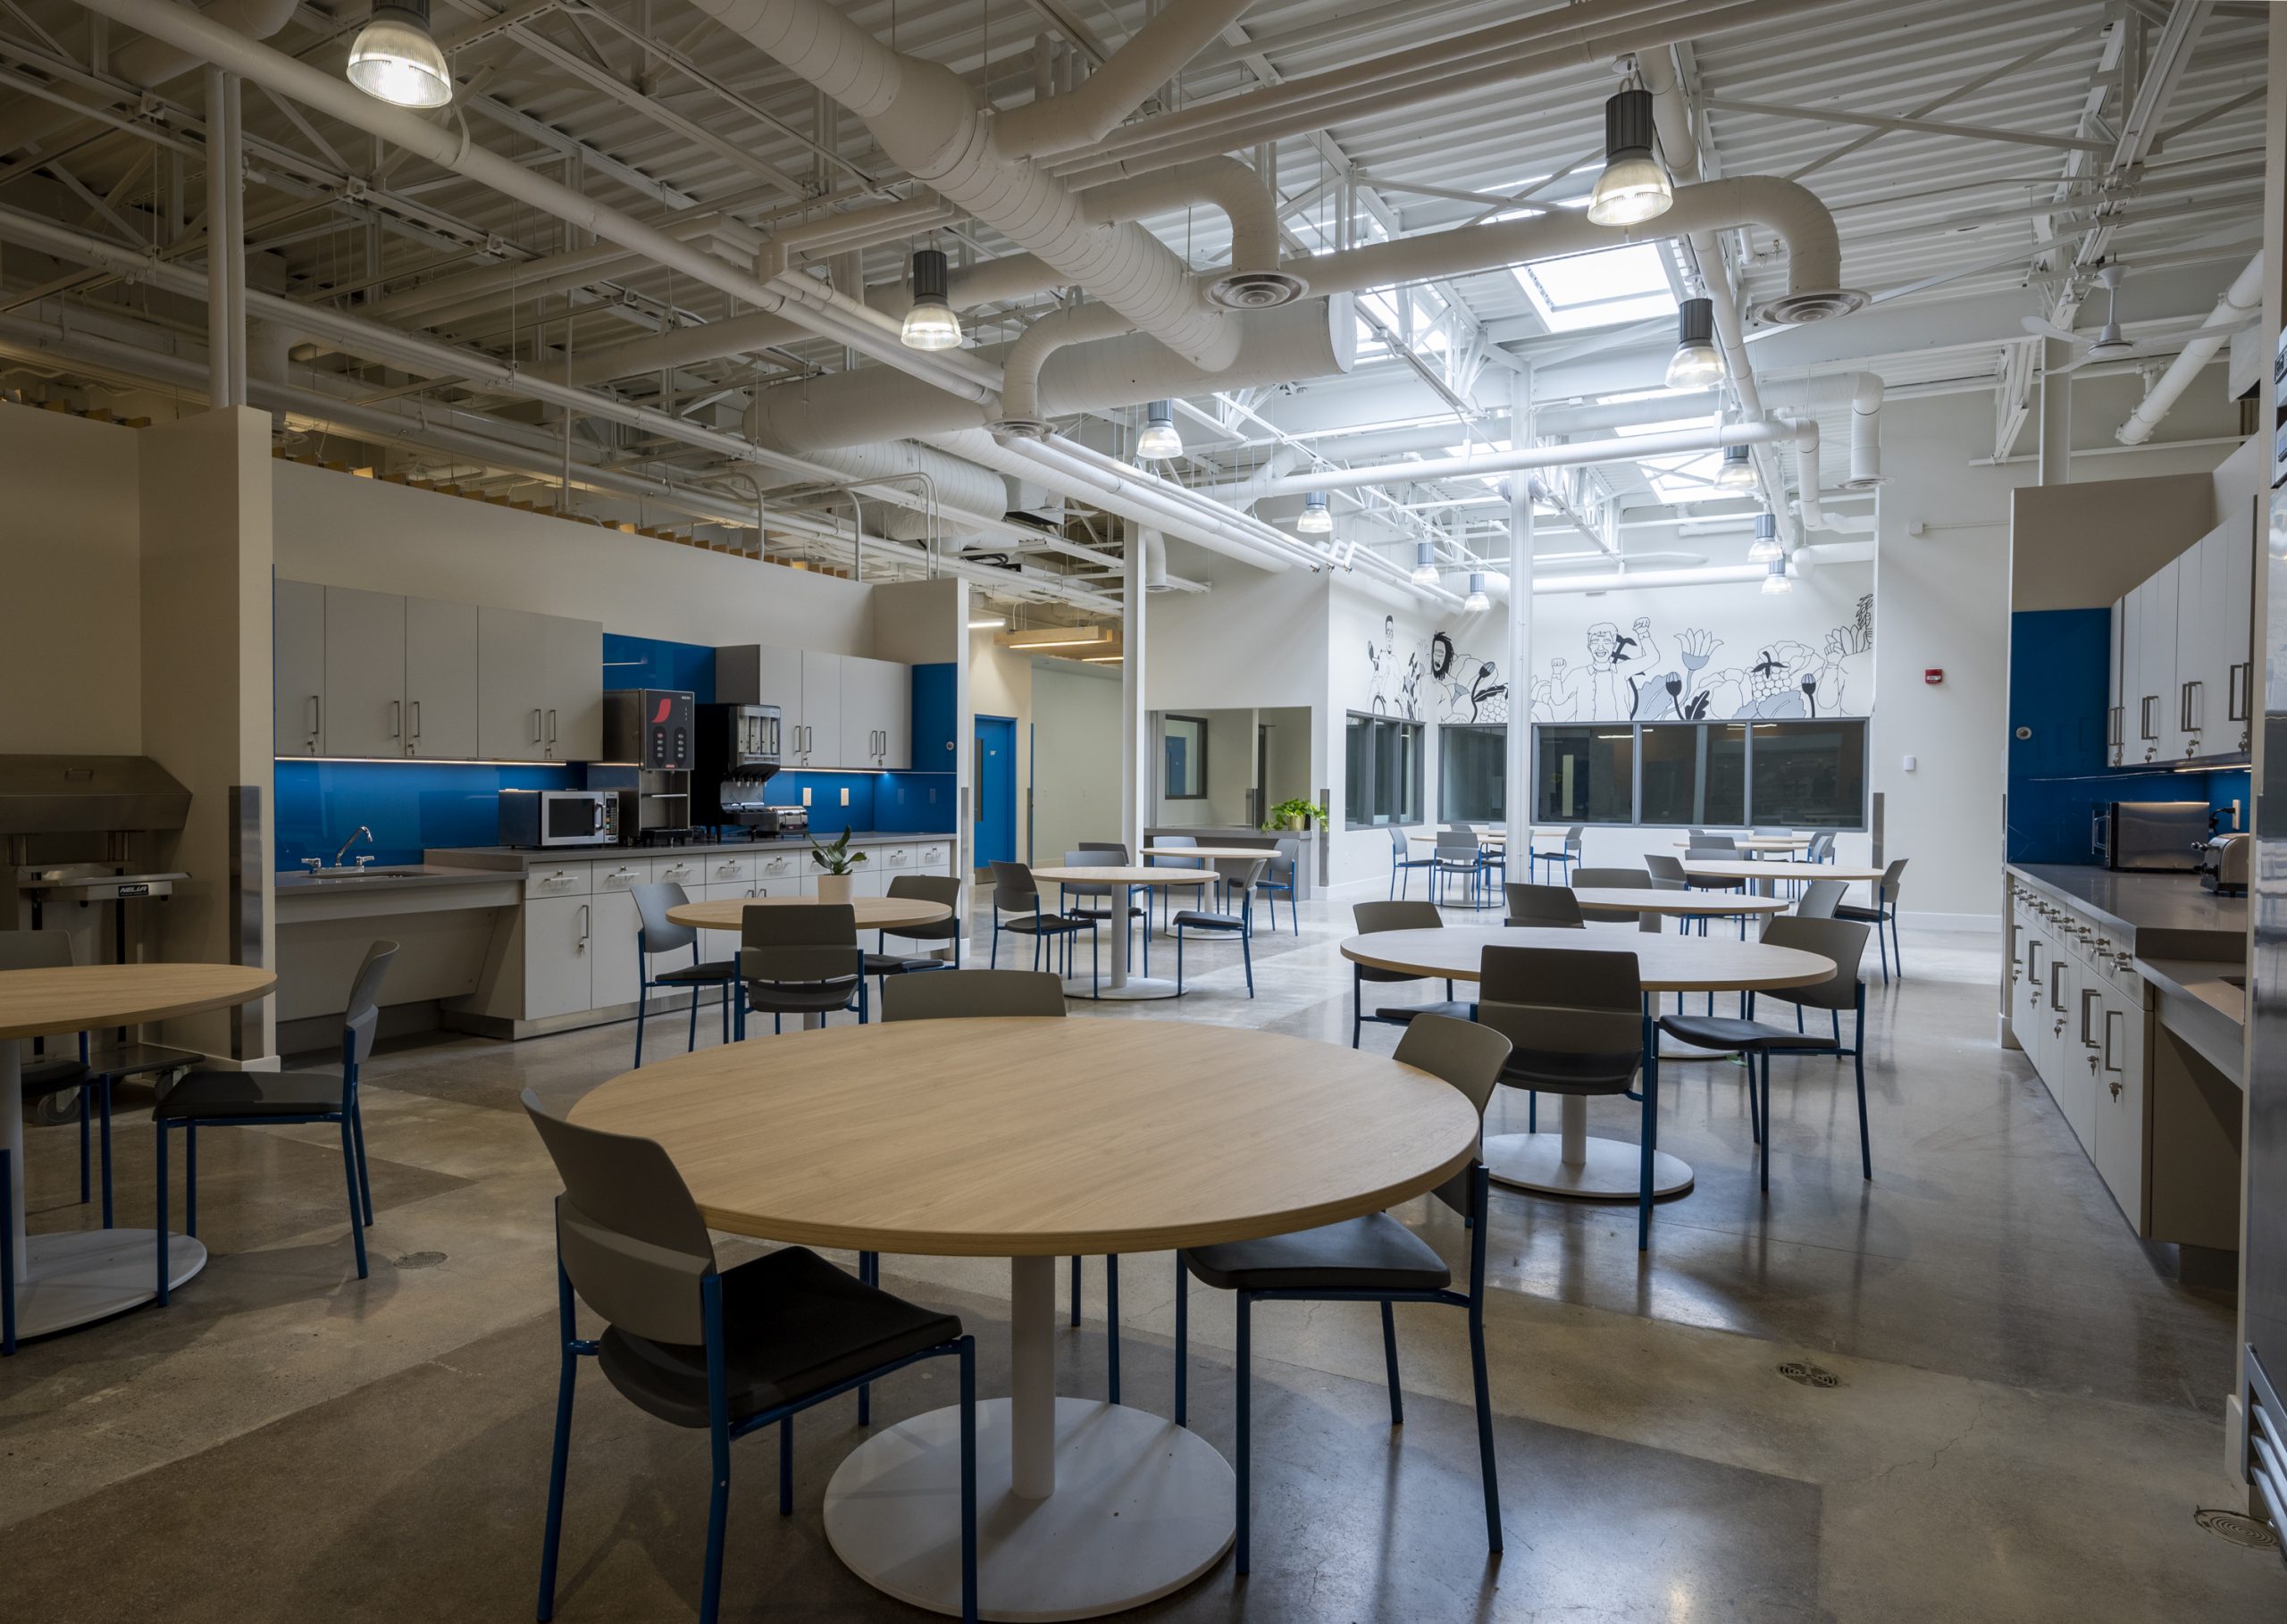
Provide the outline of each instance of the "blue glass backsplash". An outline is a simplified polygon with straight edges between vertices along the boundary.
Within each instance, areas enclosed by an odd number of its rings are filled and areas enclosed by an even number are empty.
[[[2101,860],[2092,845],[2092,818],[2107,802],[2203,800],[2221,813],[2218,828],[2231,829],[2230,804],[2240,802],[2241,828],[2247,825],[2251,774],[2244,767],[2195,773],[2112,768],[2107,765],[2110,670],[2110,610],[2097,608],[2015,613],[2012,617],[2006,856],[2016,863],[2089,864]]]

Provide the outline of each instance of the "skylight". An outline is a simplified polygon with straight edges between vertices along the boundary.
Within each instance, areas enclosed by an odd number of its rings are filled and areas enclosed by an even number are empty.
[[[1672,314],[1678,308],[1657,245],[1646,242],[1514,266],[1512,271],[1529,299],[1552,331],[1571,331]]]
[[[1702,499],[1722,493],[1713,482],[1722,461],[1720,450],[1646,457],[1638,464],[1640,470],[1662,501],[1671,504]],[[1613,431],[1616,437],[1628,438],[1705,428],[1708,418],[1695,416],[1646,423],[1619,425]]]

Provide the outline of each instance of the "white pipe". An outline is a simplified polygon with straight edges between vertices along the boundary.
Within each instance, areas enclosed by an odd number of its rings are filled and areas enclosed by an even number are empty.
[[[1883,481],[1881,471],[1880,415],[1886,392],[1882,378],[1872,372],[1847,372],[1787,381],[1763,381],[1759,397],[1765,406],[1784,411],[1814,411],[1849,406],[1852,413],[1851,476],[1846,489],[1865,489]],[[1724,406],[1720,390],[1710,389],[1544,409],[1536,419],[1542,432],[1567,434],[1638,423],[1712,415]]]
[[[1819,530],[1861,534],[1873,534],[1878,522],[1876,515],[1848,516],[1826,513],[1822,504],[1822,481],[1820,462],[1820,435],[1815,420],[1805,420],[1796,441],[1797,486],[1797,499],[1801,527],[1806,532]]]
[[[1816,440],[1816,423],[1767,418],[1750,423],[1726,423],[1663,433],[1539,446],[1385,465],[1345,468],[1322,468],[1248,482],[1259,496],[1480,476],[1521,470],[1639,460],[1650,456],[1717,449],[1730,446]]]
[[[2241,271],[2217,302],[2199,336],[2195,336],[2149,389],[2143,399],[2115,433],[2121,445],[2139,445],[2148,440],[2178,398],[2229,340],[2229,331],[2207,333],[2206,328],[2232,328],[2261,310],[2264,257],[2259,250]]]
[[[1178,165],[1144,177],[1092,188],[1081,195],[1086,218],[1097,223],[1147,218],[1203,203],[1222,210],[1229,222],[1232,241],[1229,271],[1208,282],[1208,297],[1227,308],[1268,308],[1301,297],[1309,289],[1303,277],[1280,266],[1280,231],[1276,205],[1261,177],[1238,160],[1224,156]]]
[[[1669,570],[1630,570],[1585,574],[1537,575],[1532,587],[1535,595],[1753,582],[1762,581],[1768,573],[1767,565],[1747,565],[1698,566]],[[1868,562],[1875,556],[1872,542],[1828,544],[1798,548],[1790,560],[1790,573],[1799,575],[1814,565]]]
[[[1090,146],[1104,138],[1245,12],[1251,0],[1183,0],[1144,24],[1090,77],[1087,96],[1035,101],[1000,115],[993,140],[1009,156],[1037,158]]]
[[[110,52],[109,75],[135,87],[152,90],[199,67],[199,56],[147,36]],[[28,96],[0,116],[0,154],[38,143],[77,121],[71,109]],[[281,29],[297,11],[297,0],[218,0],[204,8],[205,16],[220,25],[253,39],[267,39]],[[107,105],[112,99],[100,91],[60,82],[54,88],[61,93],[94,108]]]
[[[850,321],[846,312],[774,287],[741,268],[473,144],[465,121],[451,130],[364,94],[347,81],[262,45],[166,0],[77,0],[85,8],[158,37],[321,113],[366,131],[515,200],[525,203],[767,311],[786,314],[811,330],[950,391],[982,401],[997,394],[997,382],[954,351],[931,356],[903,347],[891,322]]]
[[[934,490],[941,517],[940,531],[965,529],[974,534],[980,520],[999,521],[1008,506],[1003,477],[972,462],[905,440],[818,452],[805,459],[835,472],[852,482],[926,477]],[[892,538],[903,540],[922,540],[927,533],[926,514],[898,506],[883,516],[882,529]]]
[[[1092,483],[1100,490],[1144,503],[1187,520],[1194,531],[1202,528],[1248,552],[1274,562],[1266,567],[1282,568],[1297,564],[1314,570],[1323,567],[1324,554],[1259,520],[1236,514],[1177,484],[1130,466],[1109,456],[1060,436],[1050,435],[1040,440],[1012,441],[1020,453]]]
[[[1089,305],[1064,308],[1043,316],[1026,330],[1002,357],[1003,386],[1000,415],[992,425],[996,432],[1036,437],[1048,431],[1049,424],[1040,413],[1039,385],[1041,369],[1051,354],[1067,346],[1122,336],[1134,330],[1134,322],[1110,305]]]
[[[700,9],[863,119],[890,160],[945,199],[999,230],[1194,363],[1215,372],[1231,364],[1239,339],[1234,325],[1202,301],[1189,269],[1164,245],[1134,222],[1091,228],[1076,191],[1034,163],[995,148],[993,116],[968,82],[940,64],[899,54],[852,22],[828,0],[693,0]],[[120,4],[128,0],[82,0],[83,4]]]

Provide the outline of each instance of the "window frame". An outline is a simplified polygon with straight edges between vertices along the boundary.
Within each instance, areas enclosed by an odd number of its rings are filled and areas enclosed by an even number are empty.
[[[1428,724],[1420,720],[1350,710],[1345,713],[1345,781],[1344,788],[1343,826],[1345,832],[1354,829],[1414,828],[1428,824],[1427,810],[1426,769],[1428,744]],[[1347,741],[1352,725],[1364,724],[1368,749],[1363,780],[1370,789],[1378,778],[1375,756],[1382,729],[1400,737],[1412,733],[1410,795],[1401,792],[1412,803],[1413,816],[1369,816],[1365,822],[1353,821],[1350,808],[1358,786],[1347,768]]]
[[[1439,724],[1438,758],[1439,764],[1437,818],[1445,822],[1487,823],[1504,819],[1509,787],[1505,781],[1507,722],[1488,722],[1485,723],[1450,723]],[[1474,810],[1458,811],[1447,804],[1451,793],[1446,774],[1452,758],[1448,752],[1449,738],[1455,733],[1489,736],[1500,741],[1501,786],[1504,812],[1498,813]]]
[[[1744,743],[1741,764],[1743,815],[1737,824],[1712,817],[1699,821],[1697,827],[1752,827],[1760,815],[1755,802],[1756,734],[1762,731],[1852,726],[1857,730],[1860,797],[1854,822],[1812,825],[1790,819],[1790,825],[1838,833],[1861,833],[1869,831],[1872,793],[1872,716],[1837,716],[1814,718],[1712,718],[1696,722],[1670,720],[1648,722],[1532,724],[1531,759],[1536,775],[1529,820],[1536,823],[1580,823],[1600,827],[1685,828],[1695,824],[1648,821],[1644,818],[1644,732],[1647,728],[1671,732],[1686,726],[1698,730],[1694,758],[1696,777],[1703,793],[1712,776],[1711,730],[1722,727],[1743,727]],[[1545,809],[1540,799],[1546,788],[1539,771],[1543,734],[1547,732],[1571,732],[1624,728],[1631,732],[1628,817],[1598,819]]]
[[[1208,799],[1208,718],[1202,716],[1170,712],[1160,715],[1160,799],[1165,801],[1189,801]],[[1168,789],[1166,751],[1169,724],[1179,722],[1194,725],[1197,730],[1197,759],[1195,769],[1186,775],[1197,787],[1191,792],[1177,792]]]

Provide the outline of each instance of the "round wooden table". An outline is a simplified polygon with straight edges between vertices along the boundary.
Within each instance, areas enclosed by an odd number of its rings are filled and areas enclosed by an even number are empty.
[[[267,994],[277,983],[273,973],[259,968],[213,964],[132,964],[81,966],[0,972],[0,1143],[6,1147],[13,1176],[9,1201],[15,1296],[15,1330],[19,1338],[44,1335],[99,1319],[153,1300],[156,1294],[156,1230],[121,1228],[27,1235],[21,1040],[150,1022],[251,1002]],[[208,1253],[194,1237],[170,1236],[170,1291],[201,1272]]]
[[[1147,858],[1155,858],[1169,859],[1194,858],[1211,860],[1245,860],[1254,858],[1272,858],[1280,855],[1275,847],[1241,848],[1201,845],[1194,847],[1173,847],[1148,846],[1142,849],[1140,855]],[[1298,833],[1286,838],[1303,838]]]
[[[1682,866],[1687,875],[1696,879],[1729,880],[1752,883],[1758,894],[1770,895],[1777,880],[1839,880],[1847,883],[1881,881],[1884,869],[1838,864],[1767,859],[1738,862],[1708,861],[1686,861]]]
[[[1811,841],[1811,836],[1734,836],[1730,839],[1734,849],[1741,850],[1765,851],[1785,851],[1806,849]],[[1688,840],[1680,840],[1671,843],[1678,848],[1688,850],[1693,843]]]
[[[818,906],[821,900],[813,896],[775,898],[727,898],[683,903],[669,908],[667,917],[671,923],[710,929],[738,931],[747,908]],[[898,929],[903,926],[933,924],[951,917],[949,906],[917,898],[858,896],[850,899],[859,929]]]
[[[1603,888],[1573,886],[1572,890],[1584,914],[1637,913],[1643,931],[1659,934],[1663,917],[1768,916],[1784,912],[1793,905],[1786,899],[1731,893],[1615,887]]]
[[[1121,887],[1118,925],[1118,943],[1110,971],[1099,984],[1093,977],[1072,976],[1063,984],[1068,996],[1132,1000],[1173,998],[1179,994],[1175,982],[1162,978],[1147,978],[1132,974],[1133,935],[1125,915],[1127,890],[1156,886],[1198,886],[1214,883],[1220,877],[1215,870],[1155,866],[1033,867],[1034,879],[1066,886]],[[1202,849],[1185,849],[1188,856],[1202,856]],[[1273,854],[1258,851],[1246,854],[1252,857]]]
[[[1477,981],[1487,946],[1509,946],[1634,952],[1643,993],[1757,990],[1811,984],[1834,975],[1836,965],[1821,955],[1751,942],[1662,933],[1603,941],[1564,927],[1423,928],[1353,936],[1342,944],[1342,956],[1361,964],[1433,978]],[[1487,1135],[1483,1158],[1495,1181],[1546,1194],[1590,1200],[1637,1200],[1639,1194],[1641,1147],[1587,1135],[1586,1097],[1563,1095],[1560,1133]],[[1682,1193],[1695,1178],[1688,1163],[1655,1149],[1652,1182],[1655,1197]],[[1648,1009],[1643,1021],[1644,1088],[1655,1111],[1658,1075],[1654,1021]]]
[[[1434,1187],[1474,1157],[1479,1122],[1464,1097],[1444,1082],[1381,1057],[1261,1031],[1177,1022],[985,1018],[844,1027],[678,1056],[603,1084],[571,1110],[577,1124],[655,1139],[667,1150],[710,1227],[791,1243],[908,1254],[1011,1258],[1011,1396],[977,1403],[977,1510],[982,1615],[991,1620],[1094,1617],[1169,1595],[1215,1565],[1233,1538],[1235,1480],[1227,1461],[1200,1436],[1138,1409],[1055,1394],[1055,1260],[1066,1254],[1151,1251],[1285,1233],[1372,1212]],[[825,1531],[841,1560],[878,1589],[939,1613],[959,1612],[959,1410],[945,1407],[876,1433],[844,1461],[826,1489]]]

